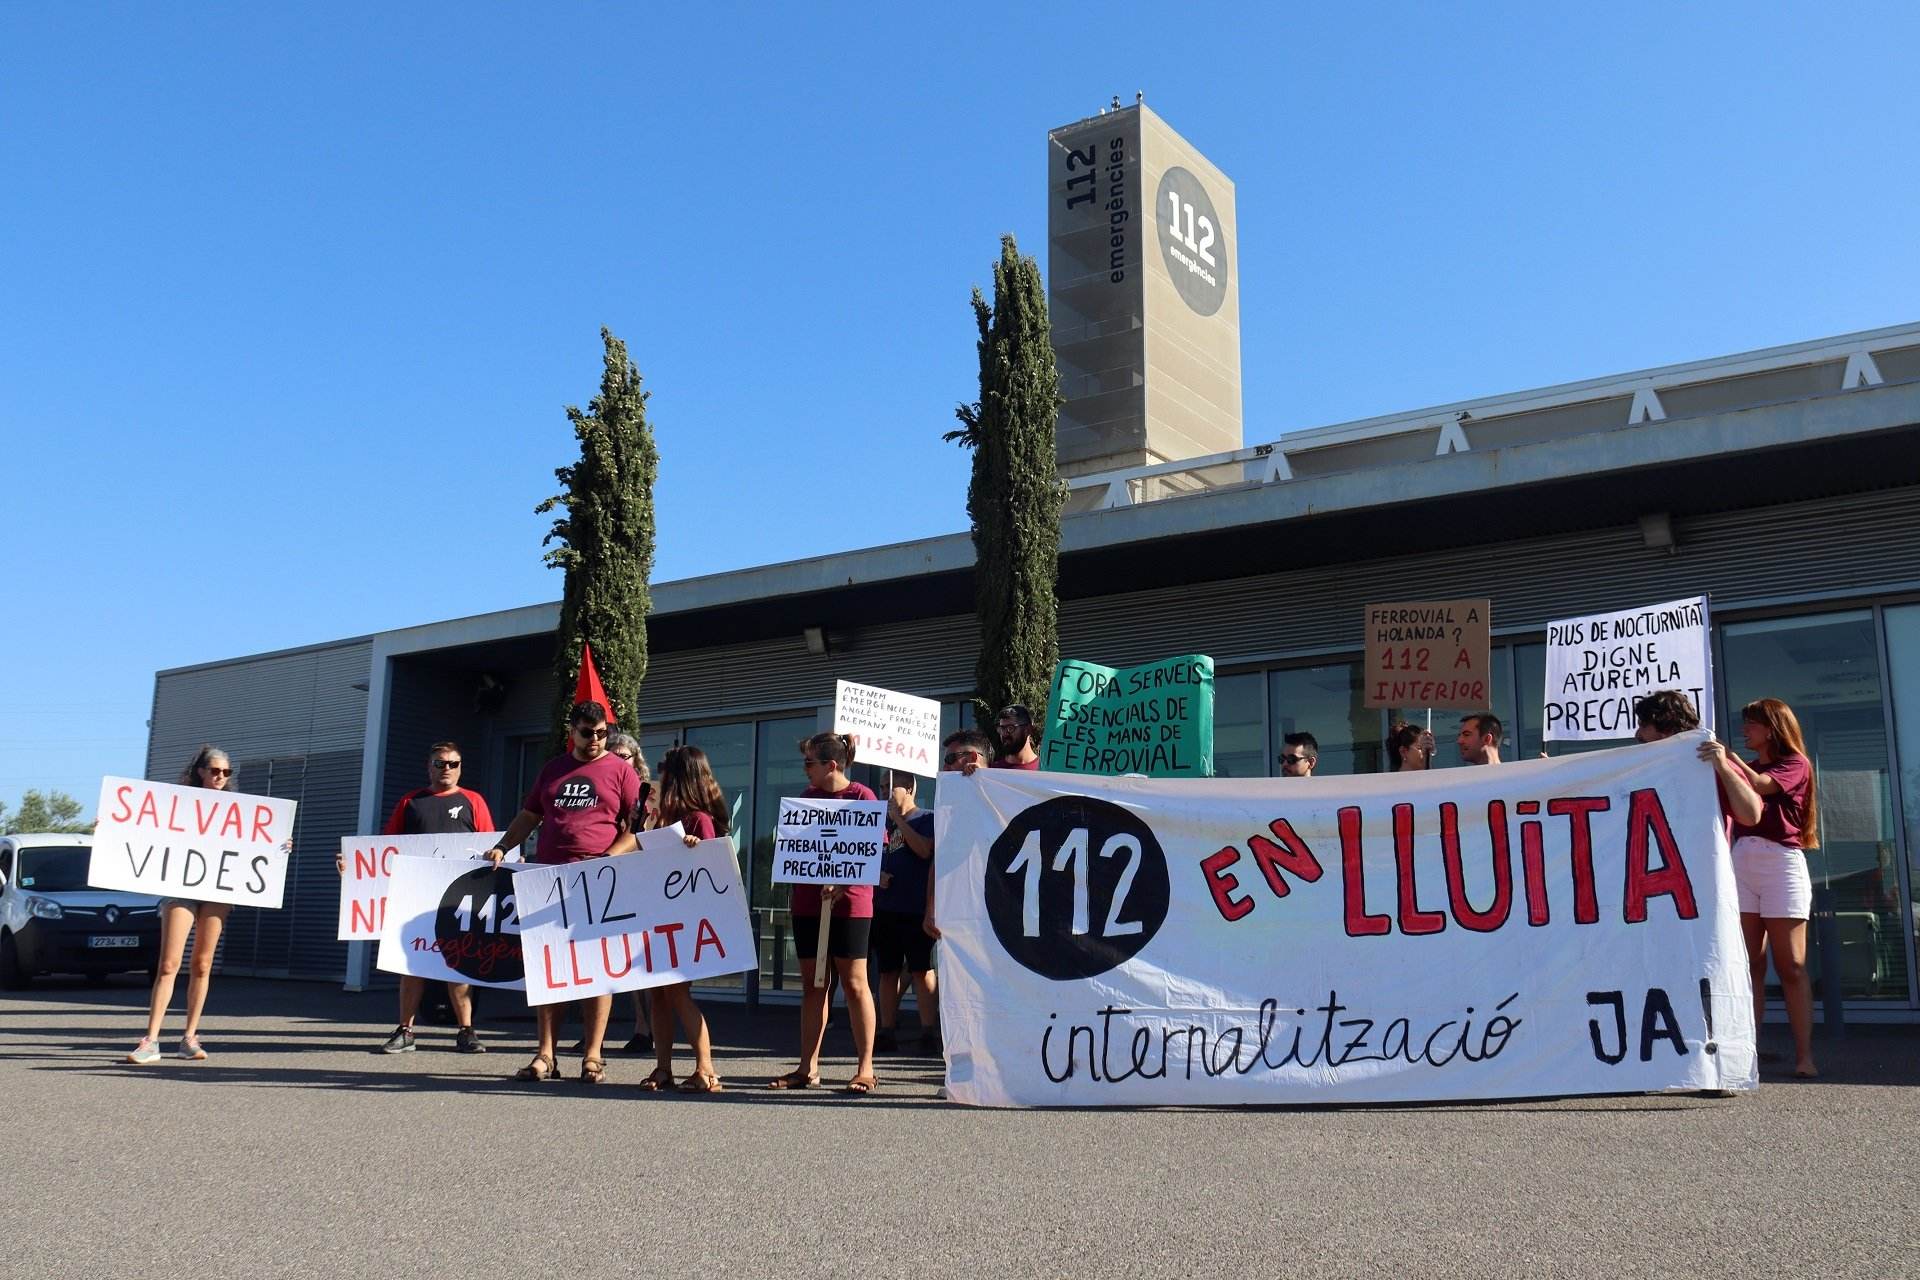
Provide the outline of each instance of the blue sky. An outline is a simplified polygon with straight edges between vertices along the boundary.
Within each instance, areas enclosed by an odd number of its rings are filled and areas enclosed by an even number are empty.
[[[56,786],[92,802],[101,773],[140,773],[154,670],[557,598],[534,511],[573,448],[562,406],[594,393],[602,323],[626,339],[648,383],[660,452],[658,581],[963,529],[966,457],[939,439],[976,376],[968,288],[985,280],[1002,231],[1043,255],[1045,131],[1136,91],[1237,182],[1247,442],[1305,427],[1920,319],[1920,175],[1907,154],[1920,123],[1912,66],[1920,15],[1912,5],[1207,6],[970,5],[945,18],[899,6],[128,5],[0,7],[0,423],[6,502],[0,573],[16,611],[0,636],[0,800]]]

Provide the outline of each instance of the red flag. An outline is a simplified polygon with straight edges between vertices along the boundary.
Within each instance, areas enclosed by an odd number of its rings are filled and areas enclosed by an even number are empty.
[[[590,643],[583,642],[583,654],[574,697],[575,703],[594,701],[607,709],[608,725],[617,725],[617,720],[613,708],[606,694],[593,660]]]

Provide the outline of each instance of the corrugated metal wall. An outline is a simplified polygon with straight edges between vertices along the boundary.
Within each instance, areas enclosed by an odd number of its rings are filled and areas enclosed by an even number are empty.
[[[157,679],[146,769],[149,778],[173,782],[202,742],[211,742],[231,753],[240,790],[297,799],[294,854],[281,911],[236,908],[230,919],[219,962],[223,972],[338,978],[344,969],[345,945],[334,942],[340,882],[333,861],[342,836],[356,834],[367,702],[366,683],[372,642],[364,639],[160,675]]]

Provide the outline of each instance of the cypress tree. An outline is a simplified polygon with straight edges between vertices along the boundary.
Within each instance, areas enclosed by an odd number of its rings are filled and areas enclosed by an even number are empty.
[[[655,544],[653,490],[659,458],[645,409],[649,395],[624,343],[603,326],[604,368],[599,391],[584,413],[571,404],[565,408],[579,444],[579,460],[555,471],[563,491],[536,507],[538,514],[561,509],[542,545],[555,544],[543,556],[548,565],[564,570],[565,582],[554,663],[556,687],[554,733],[557,749],[562,749],[584,642],[590,642],[615,717],[625,731],[638,733],[638,696],[647,668],[647,619],[650,608],[649,583]]]
[[[1005,235],[993,271],[993,303],[990,307],[977,286],[971,296],[979,334],[979,400],[956,408],[961,428],[944,436],[974,451],[967,505],[976,553],[975,592],[981,639],[975,685],[976,719],[990,733],[999,708],[1018,701],[1039,712],[1045,706],[1058,653],[1056,594],[1061,513],[1066,492],[1057,470],[1056,423],[1061,397],[1041,274],[1033,258],[1020,256],[1013,235]]]

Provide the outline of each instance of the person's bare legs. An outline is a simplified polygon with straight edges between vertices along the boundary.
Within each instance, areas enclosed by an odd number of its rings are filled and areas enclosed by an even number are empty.
[[[896,970],[881,972],[878,976],[877,994],[878,1020],[880,1029],[891,1031],[897,1028],[898,1012],[904,993],[901,971]]]
[[[938,1024],[937,978],[935,969],[928,969],[923,971],[910,973],[915,995],[916,1009],[923,1033],[930,1031]]]
[[[145,1039],[157,1041],[166,1012],[170,1002],[188,937],[194,925],[195,913],[192,908],[176,903],[169,903],[163,911],[161,940],[150,997],[149,1018]]]
[[[848,959],[834,959],[834,967],[840,978],[858,1061],[855,1078],[873,1076],[876,1011],[873,995],[867,980],[865,956]]]
[[[1741,912],[1740,917],[1741,928],[1749,961],[1753,999],[1755,1037],[1757,1046],[1764,1019],[1766,1001],[1765,984],[1767,965],[1765,940],[1767,935],[1761,917],[1756,913]]]
[[[448,982],[447,987],[449,1002],[455,1014],[457,1027],[470,1029],[473,1024],[471,990],[470,984]],[[411,1025],[411,1013],[407,1023]]]
[[[1812,1009],[1810,982],[1806,969],[1807,920],[1767,918],[1764,924],[1774,967],[1781,983],[1796,1054],[1795,1074],[1804,1077],[1818,1076],[1811,1049]]]
[[[603,1040],[610,1019],[613,1001],[610,993],[597,996],[584,997],[579,1002],[583,1031],[582,1060],[603,1061]]]
[[[189,978],[184,1036],[187,1040],[196,1040],[200,1020],[210,984],[211,973],[220,936],[231,908],[226,904],[203,904],[197,911]]]
[[[536,1057],[544,1057],[557,1068],[557,1042],[558,1030],[569,1006],[563,1002],[554,1004],[537,1006],[535,1010],[538,1040]]]
[[[411,975],[402,975],[399,980],[399,1025],[410,1030],[413,1026],[426,988],[427,979]]]
[[[648,999],[650,1018],[649,1030],[654,1042],[656,1057],[655,1075],[663,1073],[669,1082],[673,1074],[672,1064],[674,1040],[674,1005],[666,996],[664,988],[651,988],[643,993]]]
[[[710,1035],[705,1019],[693,997],[691,983],[679,983],[660,991],[659,1006],[666,1014],[665,1024],[670,1039],[662,1042],[658,1029],[663,1024],[656,1021],[656,1043],[670,1043],[671,1019],[677,1016],[695,1057],[695,1073],[703,1077],[717,1076],[713,1067]],[[670,1048],[662,1056],[662,1065],[671,1070]]]
[[[832,971],[831,966],[824,980],[816,981],[817,958],[801,957],[800,964],[805,980],[801,1002],[800,1061],[793,1075],[808,1080],[818,1077],[820,1052],[826,1023],[831,990]],[[804,927],[814,927],[810,922]]]

